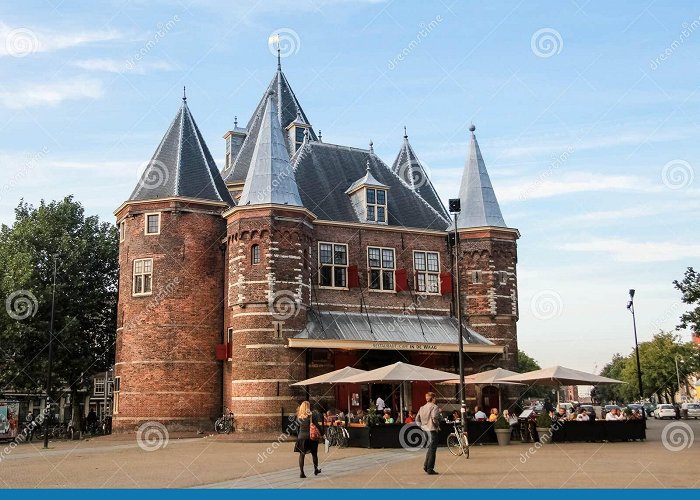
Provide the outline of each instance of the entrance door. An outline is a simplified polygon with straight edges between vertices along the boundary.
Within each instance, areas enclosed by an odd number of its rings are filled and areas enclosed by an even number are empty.
[[[498,408],[500,414],[499,401],[499,390],[496,386],[490,385],[482,388],[481,396],[481,401],[483,410],[487,415],[490,414],[490,410],[493,408]]]

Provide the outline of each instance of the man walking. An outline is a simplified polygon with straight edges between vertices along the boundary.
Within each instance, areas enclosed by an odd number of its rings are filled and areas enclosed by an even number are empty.
[[[436,453],[438,442],[439,419],[440,413],[438,406],[435,403],[435,395],[432,391],[425,394],[426,404],[419,409],[416,419],[416,423],[428,434],[428,447],[424,464],[424,470],[427,474],[432,475],[439,474],[434,469],[436,458]]]

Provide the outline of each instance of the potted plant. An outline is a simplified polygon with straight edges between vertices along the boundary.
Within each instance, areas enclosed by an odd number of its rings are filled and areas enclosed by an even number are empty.
[[[495,422],[494,427],[499,446],[505,446],[509,444],[510,440],[511,430],[510,425],[503,415],[499,415]]]
[[[375,426],[379,425],[381,417],[377,413],[376,406],[372,403],[368,409],[365,417],[364,422],[368,427]]]
[[[536,427],[539,438],[540,443],[543,444],[551,442],[552,436],[552,419],[546,411],[542,411],[537,417],[536,423]]]

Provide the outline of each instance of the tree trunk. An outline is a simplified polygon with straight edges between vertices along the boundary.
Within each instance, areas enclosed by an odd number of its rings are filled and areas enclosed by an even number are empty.
[[[78,431],[82,429],[82,412],[80,411],[80,407],[79,394],[77,388],[71,388],[71,399],[72,403],[71,407],[72,411],[71,419],[73,428]]]

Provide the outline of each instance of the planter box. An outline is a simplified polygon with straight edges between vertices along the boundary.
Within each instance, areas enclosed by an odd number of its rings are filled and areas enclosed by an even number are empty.
[[[551,428],[544,428],[536,427],[540,444],[548,444],[552,442],[552,432]]]
[[[509,445],[510,441],[511,429],[495,429],[497,439],[499,446],[505,446]]]

